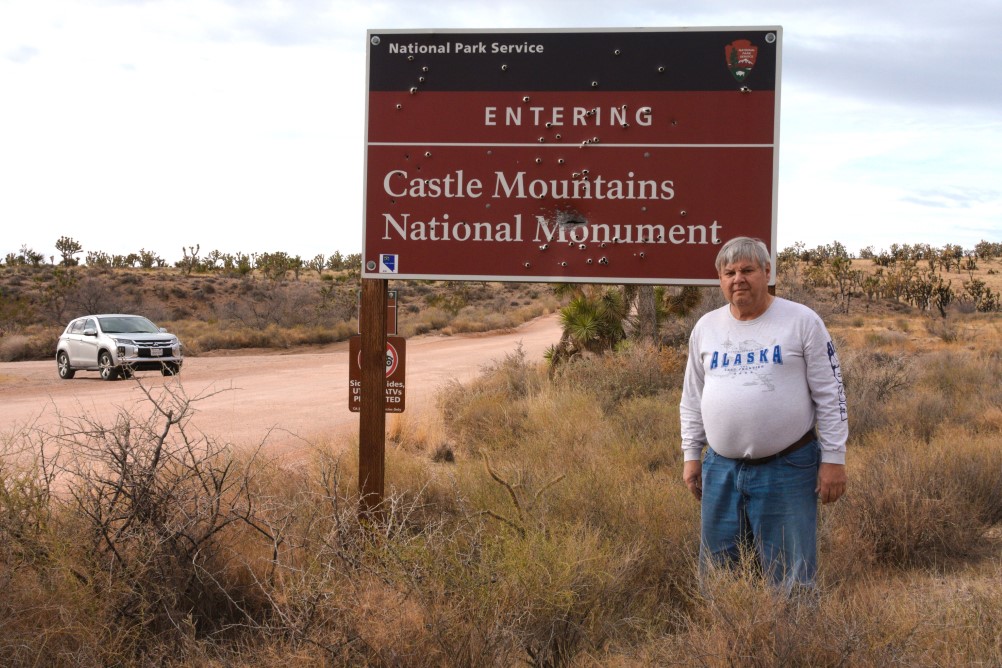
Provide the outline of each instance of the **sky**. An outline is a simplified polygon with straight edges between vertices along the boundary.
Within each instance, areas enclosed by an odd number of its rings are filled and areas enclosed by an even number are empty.
[[[25,247],[58,259],[55,240],[67,235],[88,250],[118,255],[151,250],[172,264],[190,247],[225,253],[283,252],[304,257],[361,251],[362,233],[367,29],[472,29],[675,28],[701,26],[783,26],[777,247],[842,243],[851,252],[900,244],[958,244],[969,250],[980,240],[1002,241],[1002,12],[997,0],[761,0],[755,3],[679,0],[509,0],[505,2],[381,0],[0,0],[0,259]]]

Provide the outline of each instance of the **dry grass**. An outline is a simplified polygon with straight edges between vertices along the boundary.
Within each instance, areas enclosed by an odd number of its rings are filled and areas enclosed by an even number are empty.
[[[680,481],[678,405],[683,351],[634,345],[605,356],[581,359],[555,373],[517,351],[485,368],[475,380],[442,388],[434,414],[392,416],[388,423],[387,502],[378,517],[358,517],[356,443],[317,442],[310,460],[296,467],[226,450],[199,437],[184,392],[150,399],[147,414],[123,415],[111,425],[66,421],[59,432],[26,429],[0,438],[0,655],[5,665],[406,666],[969,666],[1002,666],[1002,448],[1002,396],[998,388],[1002,353],[997,318],[951,314],[952,337],[924,317],[851,315],[829,321],[839,345],[850,404],[849,495],[820,511],[821,588],[814,594],[781,598],[749,568],[716,573],[700,586],[695,575],[699,508]],[[441,302],[462,315],[461,292]],[[158,447],[170,457],[151,460]]]

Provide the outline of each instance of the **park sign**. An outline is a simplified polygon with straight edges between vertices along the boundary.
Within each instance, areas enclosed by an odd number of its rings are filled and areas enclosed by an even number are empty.
[[[474,31],[369,31],[363,258],[363,277],[544,282],[636,283],[711,285],[718,281],[713,263],[722,242],[740,235],[766,240],[775,255],[781,46],[781,27],[730,28]]]

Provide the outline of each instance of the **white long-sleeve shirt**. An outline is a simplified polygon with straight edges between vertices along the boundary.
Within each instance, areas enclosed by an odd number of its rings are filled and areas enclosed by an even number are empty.
[[[765,457],[781,451],[816,426],[822,451],[822,462],[844,464],[848,432],[846,399],[839,362],[832,340],[821,318],[807,306],[775,297],[766,312],[754,320],[742,321],[732,316],[728,305],[704,315],[692,330],[680,409],[682,442],[685,461],[700,459],[702,448],[709,444],[717,454],[734,459]]]

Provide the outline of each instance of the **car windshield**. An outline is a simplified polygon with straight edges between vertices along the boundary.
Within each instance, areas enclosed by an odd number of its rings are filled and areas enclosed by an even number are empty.
[[[105,317],[99,318],[100,325],[102,331],[108,334],[143,333],[159,333],[159,328],[146,318],[137,316],[130,317]]]

